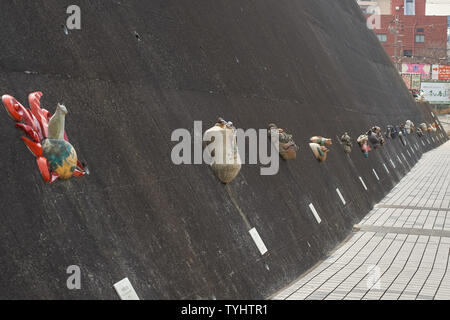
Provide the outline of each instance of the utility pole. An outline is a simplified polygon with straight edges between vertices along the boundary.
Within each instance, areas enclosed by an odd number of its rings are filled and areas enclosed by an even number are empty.
[[[392,34],[394,34],[394,57],[395,65],[398,71],[400,72],[399,67],[399,63],[398,61],[399,59],[397,47],[398,49],[399,24],[399,16],[397,15],[395,15],[395,17],[390,26],[389,29]]]

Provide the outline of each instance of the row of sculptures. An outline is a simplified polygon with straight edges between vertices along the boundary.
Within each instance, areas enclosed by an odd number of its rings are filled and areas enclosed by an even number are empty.
[[[22,130],[27,136],[22,137],[23,142],[36,158],[37,164],[44,181],[51,183],[58,179],[68,179],[73,176],[80,177],[90,173],[85,164],[78,160],[77,154],[74,148],[70,143],[65,128],[65,117],[68,111],[64,105],[58,104],[54,115],[47,110],[41,107],[40,99],[43,95],[42,92],[33,92],[28,96],[30,108],[26,108],[12,96],[4,95],[1,100],[7,112],[16,123],[16,127]],[[205,136],[221,137],[222,141],[213,143],[213,139],[204,144],[204,148],[211,148],[210,153],[212,157],[211,166],[215,174],[222,183],[229,183],[237,176],[241,168],[236,136],[236,130],[232,122],[219,118],[215,125],[205,132]],[[437,130],[438,124],[435,122],[431,124],[422,123],[416,128],[412,121],[408,120],[403,124],[396,126],[388,125],[385,134],[386,138],[393,139],[399,138],[403,145],[407,145],[406,135],[415,133],[421,138],[426,132],[430,133]],[[292,136],[272,122],[268,127],[268,134],[271,138],[276,137],[274,141],[278,141],[276,149],[284,160],[291,160],[296,159],[296,154],[299,149]],[[367,158],[372,148],[376,149],[384,145],[386,141],[382,134],[380,127],[374,126],[364,134],[360,135],[356,140],[363,154]],[[314,156],[320,163],[325,161],[333,143],[332,139],[319,136],[310,137],[309,146]],[[340,142],[345,153],[351,153],[353,145],[351,138],[347,132],[342,135]]]
[[[421,123],[417,129],[411,120],[407,120],[405,123],[398,126],[388,125],[386,129],[385,136],[389,139],[396,139],[398,136],[403,146],[407,145],[406,135],[416,133],[420,139],[427,133],[435,132],[439,126],[435,121],[431,124]],[[372,147],[376,149],[384,145],[386,141],[382,134],[380,127],[374,126],[366,133],[359,136],[357,142],[365,158],[367,158]],[[352,147],[351,138],[346,132],[340,139],[346,153],[350,153]]]
[[[364,157],[368,158],[370,151],[381,147],[387,143],[385,137],[392,140],[398,137],[403,145],[407,144],[405,137],[410,134],[416,133],[421,138],[426,132],[430,133],[437,130],[438,124],[435,122],[431,124],[421,123],[417,129],[412,121],[408,120],[405,123],[398,126],[388,125],[384,137],[380,127],[374,126],[365,133],[360,135],[356,140]],[[236,137],[236,130],[232,123],[220,117],[215,125],[204,133],[220,132],[224,138],[222,147],[226,152],[222,152],[224,159],[219,163],[215,160],[210,164],[213,171],[220,181],[226,184],[232,181],[238,174],[241,168],[241,164],[238,160],[238,153]],[[292,135],[286,132],[275,124],[271,123],[268,127],[268,136],[278,135],[278,146],[275,146],[283,160],[291,160],[296,159],[296,154],[299,148],[295,142]],[[325,162],[328,154],[333,143],[332,139],[319,136],[310,137],[309,146],[317,162]],[[345,153],[349,154],[352,152],[353,144],[352,139],[346,131],[339,139]],[[208,147],[209,143],[206,143],[204,147]]]

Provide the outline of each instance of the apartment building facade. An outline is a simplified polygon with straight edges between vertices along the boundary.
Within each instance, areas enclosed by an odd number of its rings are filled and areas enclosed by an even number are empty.
[[[357,2],[368,18],[373,14],[379,14],[379,24],[374,31],[388,54],[397,65],[404,63],[423,63],[434,64],[447,63],[447,42],[450,41],[447,32],[449,26],[446,16],[426,16],[426,0],[379,0],[369,1],[361,0]]]

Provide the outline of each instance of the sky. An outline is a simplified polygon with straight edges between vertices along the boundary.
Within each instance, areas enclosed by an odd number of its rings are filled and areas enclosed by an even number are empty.
[[[450,16],[450,0],[427,0],[426,13],[426,15],[435,15],[446,16]]]

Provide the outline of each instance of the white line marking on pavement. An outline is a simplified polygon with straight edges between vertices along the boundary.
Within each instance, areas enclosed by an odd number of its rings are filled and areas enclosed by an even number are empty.
[[[387,173],[390,174],[390,173],[386,165],[385,164],[384,162],[383,165]]]

